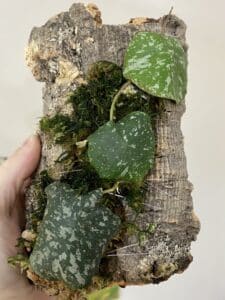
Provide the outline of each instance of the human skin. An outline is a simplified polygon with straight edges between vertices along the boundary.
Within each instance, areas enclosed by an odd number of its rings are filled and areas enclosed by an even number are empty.
[[[40,160],[41,148],[39,137],[37,135],[32,136],[7,159],[0,167],[0,300],[43,300],[56,299],[53,297],[49,297],[29,284],[28,280],[16,269],[8,265],[7,260],[9,256],[13,256],[17,253],[17,249],[15,246],[17,243],[17,239],[20,235],[24,224],[24,193],[26,188],[30,182],[30,178],[36,169]]]

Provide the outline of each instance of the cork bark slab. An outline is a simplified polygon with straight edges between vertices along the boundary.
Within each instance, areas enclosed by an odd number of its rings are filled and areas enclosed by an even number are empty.
[[[191,195],[192,185],[188,180],[182,133],[180,127],[181,118],[185,110],[185,103],[177,105],[170,101],[164,101],[165,111],[156,121],[157,150],[155,167],[147,178],[147,192],[143,211],[135,220],[135,215],[131,208],[125,207],[126,220],[137,224],[140,228],[145,229],[146,224],[152,223],[156,224],[156,231],[148,237],[150,238],[140,245],[137,235],[124,235],[123,240],[123,246],[115,251],[108,255],[106,273],[113,273],[113,282],[118,282],[122,285],[134,284],[155,283],[165,280],[175,273],[179,273],[186,269],[192,259],[190,252],[191,242],[195,240],[200,228],[199,222],[193,211],[193,205]],[[53,115],[57,112],[65,112],[70,113],[71,107],[65,104],[69,92],[76,89],[84,80],[84,76],[90,64],[100,60],[110,61],[122,65],[125,51],[129,42],[137,31],[146,31],[163,32],[167,35],[178,37],[186,51],[185,34],[186,27],[182,20],[173,15],[168,15],[156,20],[149,18],[139,18],[133,19],[127,24],[114,26],[102,24],[100,13],[95,5],[87,5],[76,3],[70,8],[68,12],[64,12],[52,18],[43,26],[32,30],[27,51],[27,62],[36,80],[44,82],[43,96],[44,114]],[[54,161],[64,150],[62,146],[51,145],[43,134],[41,135],[43,146],[41,163],[38,172],[46,168],[54,170],[53,177],[58,180],[63,172],[62,166],[54,167]],[[29,224],[30,213],[35,209],[37,200],[31,187],[27,193],[27,219]]]

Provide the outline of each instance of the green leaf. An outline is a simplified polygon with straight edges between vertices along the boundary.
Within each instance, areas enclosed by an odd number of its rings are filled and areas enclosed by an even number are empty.
[[[187,56],[180,42],[175,38],[152,32],[138,32],[130,43],[125,55],[124,70],[123,74],[125,78],[131,81],[141,89],[154,96],[174,100],[178,103],[184,99],[186,93],[187,83]]]
[[[149,115],[143,112],[136,111],[127,115],[117,123],[110,121],[101,127],[94,133],[88,137],[88,154],[90,162],[96,170],[101,178],[115,180],[129,181],[138,183],[143,181],[144,177],[153,166],[154,162],[155,144],[154,136]]]
[[[118,300],[119,298],[119,292],[120,288],[118,286],[114,286],[112,287],[103,289],[99,291],[93,293],[88,296],[88,300]]]
[[[31,267],[35,273],[47,280],[62,281],[73,290],[84,287],[90,283],[93,276],[97,274],[101,258],[108,243],[114,236],[118,232],[121,222],[118,216],[114,215],[108,208],[100,206],[100,202],[102,197],[102,189],[96,190],[85,195],[79,196],[66,184],[55,182],[45,189],[48,201],[44,217],[37,240],[30,258]]]

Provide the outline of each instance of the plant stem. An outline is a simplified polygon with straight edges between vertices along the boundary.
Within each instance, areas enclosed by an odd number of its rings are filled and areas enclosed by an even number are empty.
[[[116,182],[113,186],[112,188],[108,189],[103,191],[103,194],[111,193],[115,191],[116,191],[116,190],[119,186],[120,182]]]
[[[113,121],[114,117],[115,109],[116,104],[120,96],[124,91],[130,83],[130,81],[126,81],[128,82],[124,83],[113,99],[112,104],[110,110],[110,121]]]

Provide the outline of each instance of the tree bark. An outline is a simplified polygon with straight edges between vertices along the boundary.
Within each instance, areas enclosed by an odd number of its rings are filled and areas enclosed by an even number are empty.
[[[106,272],[113,274],[113,281],[122,285],[150,283],[156,283],[165,280],[175,273],[179,273],[186,269],[192,259],[190,252],[191,242],[195,240],[200,227],[198,219],[194,214],[191,194],[192,185],[188,180],[182,133],[180,127],[181,118],[185,110],[185,102],[177,105],[170,101],[164,100],[165,112],[157,117],[156,124],[157,147],[155,168],[149,173],[147,180],[147,192],[144,204],[144,210],[135,220],[135,214],[129,206],[125,206],[125,216],[127,221],[135,223],[141,228],[145,229],[147,224],[151,223],[156,224],[156,229],[141,246],[136,235],[124,235],[123,240],[123,246],[107,257],[108,265]],[[52,116],[57,112],[71,112],[72,108],[65,104],[69,92],[76,89],[84,80],[84,76],[90,64],[100,60],[110,61],[122,66],[125,51],[129,42],[137,31],[147,31],[162,32],[166,35],[178,38],[186,51],[185,33],[186,29],[185,23],[174,15],[167,15],[157,20],[146,18],[137,18],[124,25],[102,25],[100,13],[94,5],[85,5],[77,3],[72,6],[68,12],[64,12],[52,18],[43,26],[32,30],[26,53],[27,62],[35,78],[45,83],[43,91],[44,115]],[[64,150],[62,146],[52,145],[42,133],[42,156],[40,166],[36,176],[44,169],[51,169],[54,179],[59,179],[63,171],[61,165],[55,166],[54,161]],[[31,185],[27,193],[27,219],[29,224],[30,213],[35,209],[37,200]]]

